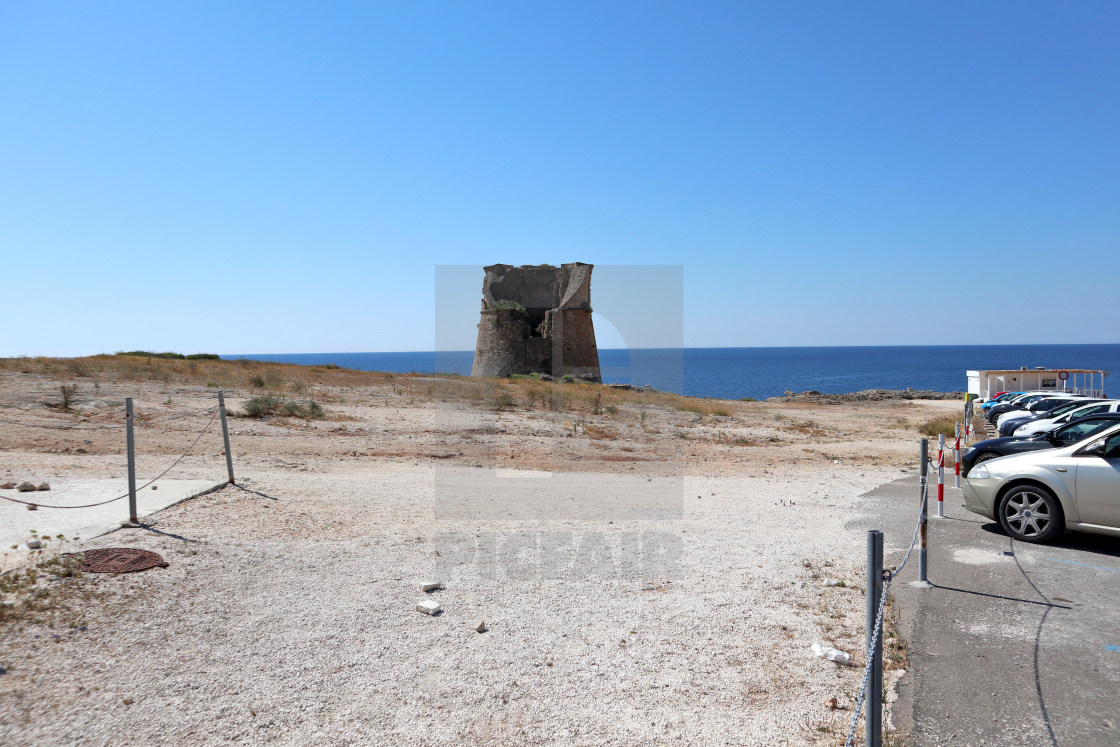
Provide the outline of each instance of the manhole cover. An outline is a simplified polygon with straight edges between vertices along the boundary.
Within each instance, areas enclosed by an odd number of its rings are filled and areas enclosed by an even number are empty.
[[[167,567],[168,563],[158,554],[150,551],[132,548],[103,548],[88,550],[82,553],[84,559],[81,571],[95,573],[123,573],[143,571],[153,567]]]

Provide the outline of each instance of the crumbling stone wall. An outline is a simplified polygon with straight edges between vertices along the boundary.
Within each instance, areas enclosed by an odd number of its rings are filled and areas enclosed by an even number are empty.
[[[590,281],[593,264],[571,263],[558,266],[544,265],[515,267],[501,264],[486,267],[480,320],[472,376],[504,376],[537,372],[554,376],[572,375],[594,380],[601,378],[590,303]]]

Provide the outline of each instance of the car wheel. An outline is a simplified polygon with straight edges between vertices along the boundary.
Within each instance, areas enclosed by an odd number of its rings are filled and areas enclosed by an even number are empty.
[[[983,452],[978,455],[973,464],[976,465],[996,458],[1000,456],[997,452]]]
[[[1015,539],[1031,543],[1048,543],[1057,538],[1064,530],[1064,519],[1059,502],[1050,490],[1038,485],[1021,485],[1010,490],[1001,501],[998,515],[1000,523],[1004,530]]]

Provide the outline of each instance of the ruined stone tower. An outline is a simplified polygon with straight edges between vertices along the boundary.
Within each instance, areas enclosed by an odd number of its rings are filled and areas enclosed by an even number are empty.
[[[600,381],[600,370],[590,302],[590,281],[593,265],[576,262],[556,267],[548,265],[514,267],[500,264],[485,267],[481,313],[472,376],[505,376],[538,372],[560,377],[566,374]]]

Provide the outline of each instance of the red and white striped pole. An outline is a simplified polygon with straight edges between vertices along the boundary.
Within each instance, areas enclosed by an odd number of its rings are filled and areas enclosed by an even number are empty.
[[[960,463],[961,459],[960,452],[961,430],[961,424],[957,422],[955,433],[956,433],[954,449],[955,486],[956,488],[960,488]]]
[[[937,490],[937,517],[944,517],[943,507],[944,499],[944,461],[945,439],[944,434],[939,434],[937,472],[938,479]]]

